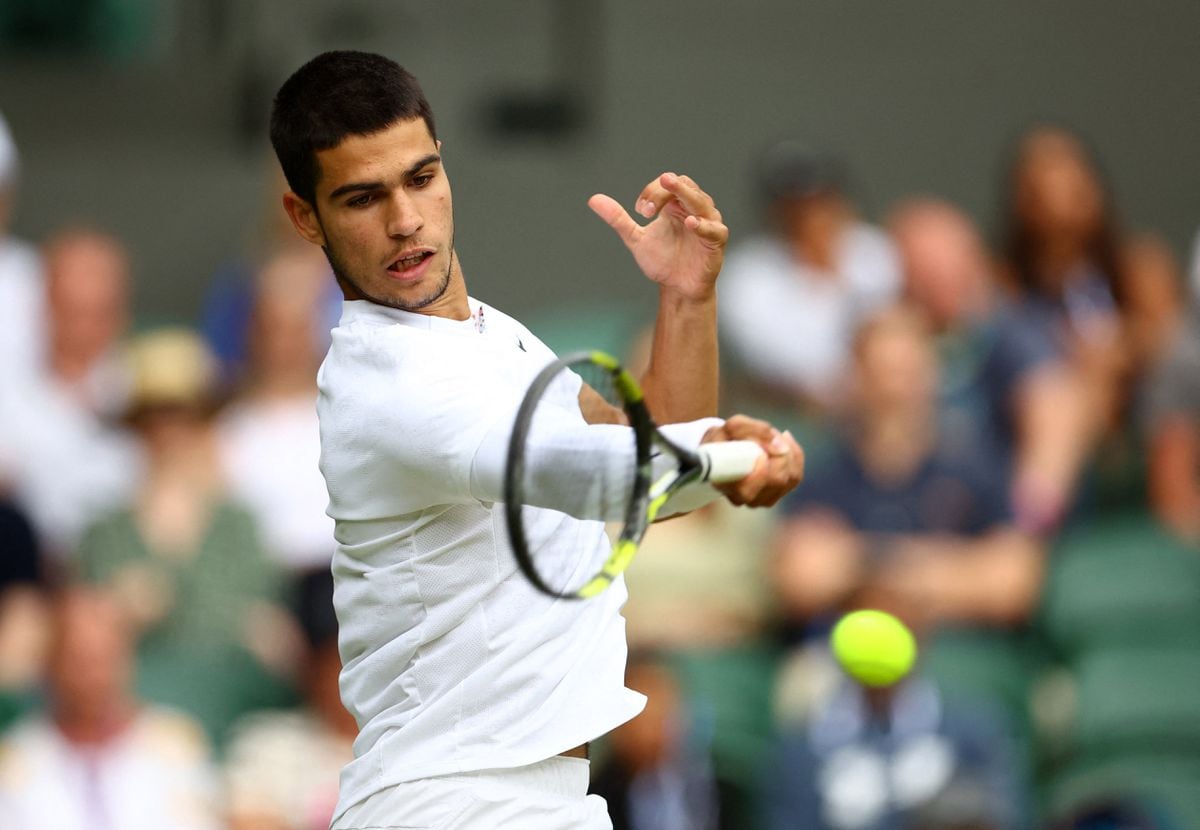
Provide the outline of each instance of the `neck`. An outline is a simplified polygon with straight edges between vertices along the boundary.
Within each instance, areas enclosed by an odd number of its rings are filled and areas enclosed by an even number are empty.
[[[54,716],[55,724],[62,735],[73,745],[94,746],[106,743],[124,731],[136,715],[136,708],[130,701],[118,700],[96,711],[77,712],[59,711]]]

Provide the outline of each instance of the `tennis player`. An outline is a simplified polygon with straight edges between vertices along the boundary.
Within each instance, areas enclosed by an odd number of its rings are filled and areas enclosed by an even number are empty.
[[[342,772],[335,830],[378,828],[611,828],[603,800],[588,794],[587,744],[640,712],[645,699],[624,687],[623,581],[593,600],[572,602],[542,596],[518,573],[508,544],[500,502],[506,445],[520,399],[534,376],[554,355],[515,319],[468,295],[454,241],[451,190],[430,107],[413,76],[383,56],[335,51],[315,57],[284,83],[274,101],[270,136],[290,188],[282,203],[300,235],[324,249],[346,300],[319,378],[322,466],[336,523],[335,577],[343,701],[360,726],[354,759]],[[724,488],[725,498],[749,505],[771,505],[800,480],[804,455],[791,436],[745,416],[717,420],[716,284],[728,233],[712,200],[688,177],[666,172],[645,187],[635,205],[643,226],[610,197],[594,195],[588,204],[626,243],[642,271],[660,287],[652,361],[645,382],[651,410],[675,440],[691,448],[703,441],[756,439],[767,451],[749,477]],[[585,454],[555,452],[581,436],[542,435],[539,503],[551,505],[573,480],[595,474]],[[549,544],[608,551],[599,523],[545,508],[536,525]],[[564,402],[591,422],[618,423],[620,414],[578,382],[562,391]],[[611,438],[623,427],[590,427],[579,418],[580,429],[633,461],[632,443]],[[538,267],[536,247],[522,260],[492,265],[503,269]]]

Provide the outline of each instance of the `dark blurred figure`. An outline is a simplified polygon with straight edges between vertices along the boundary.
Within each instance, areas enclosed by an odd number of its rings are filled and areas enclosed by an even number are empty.
[[[48,712],[15,726],[0,746],[0,827],[45,830],[77,830],[86,826],[110,830],[214,830],[218,827],[216,787],[202,730],[184,715],[140,704],[132,690],[133,661],[131,632],[117,605],[101,592],[71,588],[58,598],[52,611],[53,629],[48,674]]]
[[[1186,288],[1170,251],[1160,240],[1148,239],[1140,245],[1139,283],[1148,285],[1139,304],[1144,310],[1137,340],[1141,345],[1142,365],[1150,367],[1144,391],[1144,425],[1146,432],[1149,502],[1157,518],[1187,540],[1200,543],[1200,303],[1194,298],[1189,310],[1178,311],[1187,305]],[[1172,326],[1171,311],[1178,313]],[[1200,273],[1200,259],[1193,267]]]
[[[329,498],[319,470],[320,443],[316,409],[316,376],[329,335],[324,315],[323,301],[329,281],[327,260],[314,247],[277,253],[260,271],[255,282],[246,370],[233,401],[223,410],[217,425],[221,460],[233,494],[255,513],[269,555],[289,572],[298,573],[314,568],[328,571],[334,545],[332,521],[325,513]]]
[[[1043,405],[1026,415],[1036,432],[1057,435],[1056,446],[1046,446],[1042,451],[1048,462],[1031,469],[1018,466],[1013,486],[1019,519],[1025,527],[1053,526],[1060,522],[1072,505],[1079,473],[1093,447],[1118,418],[1121,381],[1127,365],[1121,313],[1129,299],[1122,244],[1111,199],[1095,159],[1078,137],[1059,127],[1039,127],[1028,132],[1019,143],[1009,173],[1005,223],[1004,273],[1014,292],[1014,302],[1001,321],[1001,338],[1016,353],[1057,360],[1068,369],[1034,387]],[[1011,425],[1015,434],[1023,436],[1030,425],[1016,418]]]
[[[632,653],[626,669],[626,686],[647,695],[647,706],[640,715],[610,733],[611,755],[592,777],[591,791],[606,799],[615,830],[734,830],[731,806],[732,794],[715,778],[705,745],[697,742],[678,683],[666,662],[650,653]]]
[[[1144,806],[1134,801],[1122,801],[1115,800],[1085,807],[1047,826],[1046,830],[1183,830],[1182,825],[1171,823],[1156,816]]]
[[[337,622],[333,605],[333,581],[330,571],[308,573],[300,582],[297,614],[305,633],[307,648],[302,664],[303,704],[300,708],[250,714],[235,726],[224,766],[231,830],[327,830],[336,806],[340,771],[353,757],[352,743],[357,734],[357,723],[342,705],[338,685],[341,663],[337,648]]]
[[[15,494],[27,510],[50,556],[59,562],[71,553],[84,526],[100,511],[129,495],[140,468],[136,448],[128,434],[111,422],[124,406],[128,382],[119,348],[128,323],[130,292],[128,259],[122,245],[112,237],[90,230],[73,230],[54,237],[45,247],[48,340],[41,366],[27,377],[9,378],[0,383],[0,455],[10,467]]]
[[[0,731],[4,730],[23,710],[32,696],[41,674],[45,648],[45,612],[39,547],[31,523],[19,508],[6,498],[0,489]]]
[[[1077,480],[1092,439],[1084,383],[1078,369],[1053,336],[1058,330],[1030,317],[1021,302],[1006,301],[996,289],[992,263],[982,239],[972,222],[955,206],[933,199],[912,199],[895,207],[888,225],[902,257],[906,298],[926,314],[935,332],[941,365],[940,426],[947,440],[967,444],[986,441],[998,454],[999,470],[1021,526],[1038,535],[1055,530],[1074,494]]]
[[[721,329],[739,369],[759,392],[770,398],[825,408],[837,399],[854,329],[862,318],[893,300],[899,289],[898,263],[892,245],[880,230],[859,220],[847,195],[839,163],[792,140],[772,147],[759,161],[757,176],[768,215],[770,233],[735,246],[728,254],[722,278]]]
[[[291,672],[296,640],[290,618],[282,609],[282,572],[265,554],[253,516],[231,499],[220,469],[213,426],[217,384],[216,363],[199,337],[186,329],[164,329],[140,335],[130,346],[133,386],[127,415],[146,453],[146,472],[136,495],[125,505],[100,517],[88,528],[78,551],[78,569],[88,581],[109,586],[138,629],[139,686],[148,699],[180,707],[200,719],[216,742],[242,713],[277,699],[275,678]]]
[[[1019,788],[1007,739],[978,713],[953,706],[930,682],[914,678],[885,689],[866,689],[843,677],[820,697],[807,724],[784,732],[764,774],[766,830],[1008,830],[1026,827],[1027,796]]]

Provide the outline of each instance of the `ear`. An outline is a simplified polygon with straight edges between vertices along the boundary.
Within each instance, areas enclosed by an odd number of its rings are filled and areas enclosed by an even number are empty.
[[[293,192],[289,191],[282,196],[283,206],[297,232],[306,240],[319,246],[324,246],[325,242],[324,233],[315,209],[311,204]]]

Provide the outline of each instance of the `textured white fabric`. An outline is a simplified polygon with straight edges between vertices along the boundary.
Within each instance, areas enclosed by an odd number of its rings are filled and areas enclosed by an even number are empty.
[[[529,766],[446,776],[405,783],[355,806],[333,825],[332,830],[531,830],[611,830],[612,826],[605,801],[598,795],[587,795],[590,763],[584,759],[556,757]]]
[[[627,596],[623,579],[597,598],[586,602],[556,601],[537,593],[518,572],[507,542],[499,491],[497,436],[507,436],[524,390],[554,355],[524,327],[502,313],[471,300],[472,318],[461,322],[389,309],[363,301],[348,301],[320,374],[321,466],[328,486],[337,542],[333,565],[344,700],[361,727],[353,762],[344,770],[338,812],[401,782],[462,772],[527,766],[600,736],[638,713],[645,698],[624,688],[625,638],[620,608]],[[556,545],[602,560],[609,545],[600,522],[580,520],[551,509],[537,509],[531,525],[536,544]],[[612,456],[603,463],[631,464],[632,442],[625,428],[584,426],[578,411],[579,380],[563,380],[554,390],[570,429],[588,429]],[[562,482],[592,473],[597,455],[554,458]],[[701,422],[681,428],[676,437],[695,443],[711,423]],[[555,475],[546,476],[547,507],[554,507]]]

